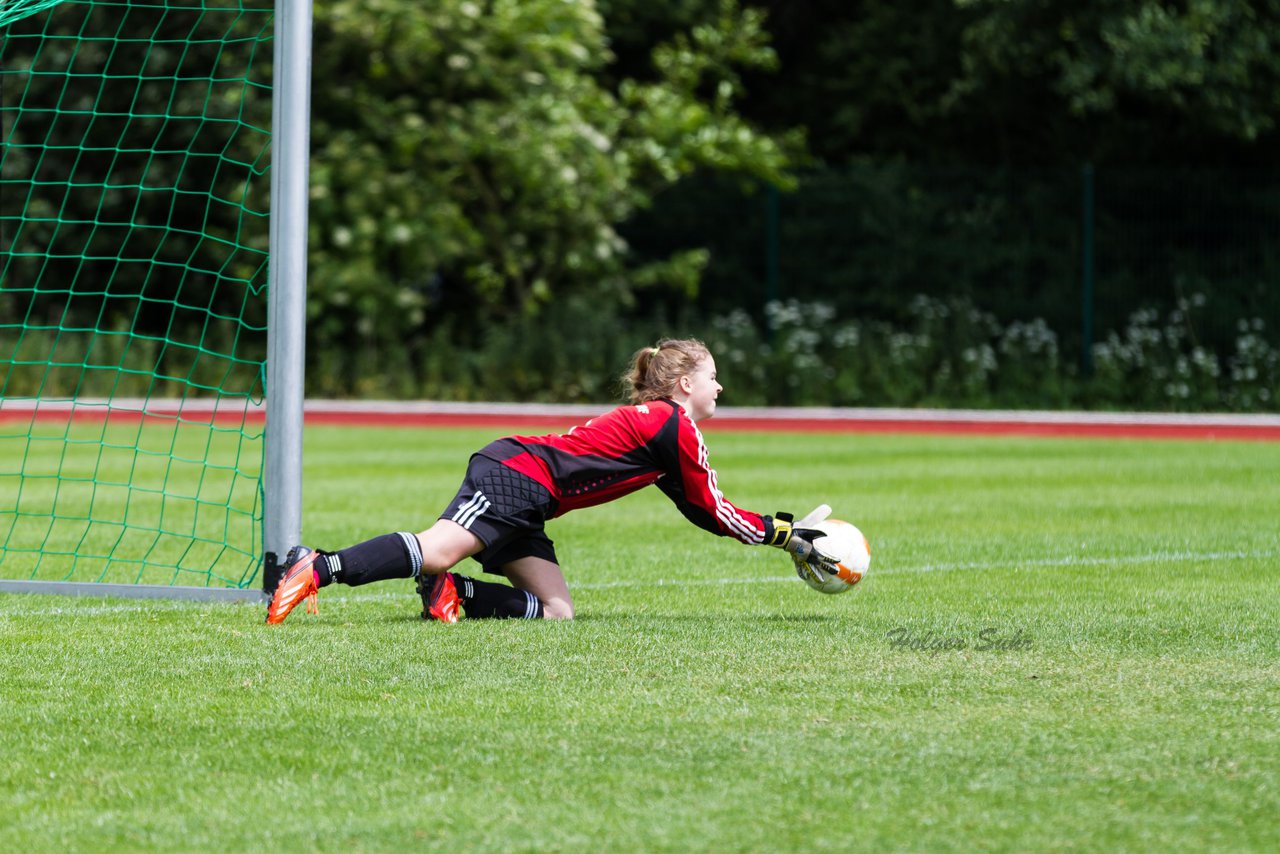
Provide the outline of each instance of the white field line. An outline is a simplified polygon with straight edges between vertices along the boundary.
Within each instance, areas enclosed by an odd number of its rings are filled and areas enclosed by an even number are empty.
[[[971,562],[936,564],[876,569],[873,565],[867,576],[914,574],[949,571],[987,571],[1000,569],[1051,568],[1130,565],[1173,560],[1199,561],[1257,559],[1279,556],[1280,551],[1268,550],[1259,552],[1232,551],[1228,552],[1164,552],[1141,555],[1089,558],[1068,557],[1018,561],[1014,564],[999,562]],[[655,581],[623,580],[572,585],[574,589],[609,589],[622,587],[711,585],[792,581],[793,577],[789,574],[751,579],[724,578],[679,580],[675,579],[663,579]]]
[[[1190,561],[1226,561],[1273,558],[1280,555],[1280,550],[1203,552],[1181,551],[1159,552],[1136,555],[1105,557],[1066,557],[1019,561],[1013,564],[1002,562],[960,562],[874,569],[868,575],[899,575],[954,571],[986,571],[1006,569],[1047,569],[1077,567],[1122,566],[1175,560]],[[32,609],[10,614],[0,613],[0,620],[32,616],[72,616],[96,613],[138,612],[187,609],[195,606],[242,606],[244,602],[191,602],[164,600],[150,600],[135,602],[104,602],[77,597],[75,605]],[[571,584],[573,590],[604,590],[625,588],[714,586],[787,582],[792,584],[797,580],[788,572],[761,578],[731,577],[699,579],[620,580]],[[403,599],[413,594],[404,592],[365,593],[361,594],[334,591],[327,595],[329,599],[358,600]],[[259,609],[265,606],[251,602]]]

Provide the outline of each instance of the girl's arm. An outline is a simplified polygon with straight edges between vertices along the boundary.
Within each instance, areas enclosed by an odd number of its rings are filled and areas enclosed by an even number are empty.
[[[768,543],[774,539],[774,522],[772,517],[739,508],[726,498],[718,487],[716,473],[709,463],[706,447],[700,431],[681,408],[677,415],[678,421],[675,471],[670,471],[656,483],[692,523],[719,536],[730,536],[748,544]]]

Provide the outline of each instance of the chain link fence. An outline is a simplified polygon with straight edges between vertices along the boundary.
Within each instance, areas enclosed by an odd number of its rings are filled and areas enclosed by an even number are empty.
[[[1174,318],[1198,345],[1221,352],[1246,328],[1275,344],[1280,340],[1280,176],[1242,171],[1092,167],[1051,170],[932,168],[901,164],[867,164],[844,169],[808,172],[791,192],[722,179],[689,182],[661,198],[648,215],[634,222],[626,235],[638,252],[655,256],[688,246],[707,246],[712,254],[698,302],[709,313],[754,305],[759,319],[768,301],[789,300],[829,303],[839,317],[903,321],[914,298],[965,299],[1005,324],[1042,319],[1060,340],[1064,356],[1088,374],[1092,346],[1120,333],[1143,311]]]

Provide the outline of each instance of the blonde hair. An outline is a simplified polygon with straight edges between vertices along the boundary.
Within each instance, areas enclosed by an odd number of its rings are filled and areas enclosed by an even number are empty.
[[[622,384],[633,405],[672,396],[681,377],[692,374],[703,360],[711,354],[705,343],[695,339],[662,339],[655,346],[641,349],[633,357],[630,370],[622,377]]]

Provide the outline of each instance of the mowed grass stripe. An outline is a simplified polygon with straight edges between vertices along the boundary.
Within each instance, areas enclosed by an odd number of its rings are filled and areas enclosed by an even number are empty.
[[[870,536],[874,569],[857,591],[830,598],[807,590],[778,551],[749,548],[696,531],[654,490],[554,521],[550,527],[581,613],[572,624],[471,621],[451,627],[421,622],[410,582],[321,593],[319,617],[296,614],[280,627],[265,627],[260,607],[0,596],[0,688],[8,725],[0,731],[0,846],[7,850],[273,849],[288,850],[943,850],[1051,848],[1276,850],[1280,836],[1273,818],[1280,789],[1280,644],[1278,638],[1280,448],[1266,444],[707,434],[725,494],[751,510],[803,512],[824,500]],[[308,430],[305,539],[326,548],[429,524],[455,490],[469,452],[493,435],[471,430]]]

